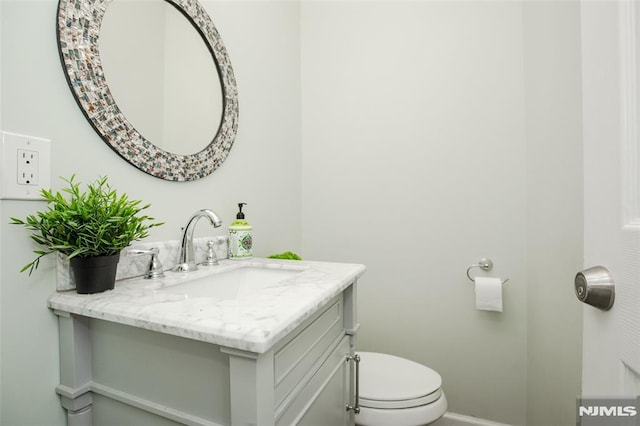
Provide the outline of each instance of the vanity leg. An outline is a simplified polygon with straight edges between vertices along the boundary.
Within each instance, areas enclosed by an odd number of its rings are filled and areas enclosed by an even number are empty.
[[[63,312],[55,311],[59,322],[60,358],[60,385],[56,386],[56,391],[60,396],[61,404],[67,411],[67,426],[92,426],[92,396],[91,387],[92,379],[91,356],[91,345],[89,329],[89,319]]]
[[[274,387],[273,364],[273,351],[260,354],[222,347],[221,351],[229,355],[230,376],[231,426],[274,426]]]
[[[90,406],[82,411],[76,412],[67,411],[67,426],[92,426],[92,411]]]

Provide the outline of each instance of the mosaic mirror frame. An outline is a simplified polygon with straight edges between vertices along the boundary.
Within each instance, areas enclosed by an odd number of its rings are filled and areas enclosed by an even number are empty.
[[[217,68],[222,90],[223,103],[222,118],[211,117],[221,121],[217,133],[210,144],[200,152],[188,155],[173,154],[156,146],[137,130],[124,115],[115,101],[105,79],[98,48],[98,43],[103,16],[111,0],[60,0],[58,5],[57,24],[57,35],[58,47],[67,82],[77,102],[88,121],[108,146],[128,162],[144,172],[162,179],[174,181],[189,181],[199,179],[209,175],[222,164],[228,155],[237,134],[238,118],[238,96],[234,73],[225,47],[219,34],[207,12],[197,0],[164,0],[178,9],[192,24],[202,37],[212,55]],[[144,22],[139,29],[144,30]]]

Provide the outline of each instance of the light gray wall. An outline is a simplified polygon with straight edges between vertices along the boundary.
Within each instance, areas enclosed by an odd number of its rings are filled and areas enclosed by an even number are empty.
[[[336,259],[366,263],[369,269],[360,286],[360,348],[397,354],[429,365],[442,374],[451,411],[511,424],[560,425],[572,418],[580,369],[580,311],[570,296],[571,282],[566,273],[580,267],[581,244],[580,117],[578,17],[577,4],[541,3],[538,7],[520,2],[306,2],[302,6],[303,92],[303,249],[306,256],[319,259]],[[504,289],[504,313],[475,311],[473,287],[464,274],[467,267],[486,255],[496,263],[492,275],[510,278]],[[550,305],[544,303],[551,293],[555,298]]]
[[[582,347],[582,306],[576,300],[572,286],[574,274],[583,266],[582,242],[583,236],[582,187],[580,7],[578,2],[524,2],[525,83],[527,104],[526,118],[527,140],[527,288],[528,332],[527,425],[569,425],[575,422],[575,397],[580,394]]]
[[[54,389],[59,380],[58,361],[57,327],[54,317],[46,307],[46,298],[53,290],[53,273],[45,271],[30,278],[18,273],[20,266],[30,259],[32,247],[21,230],[8,224],[10,216],[23,216],[44,205],[40,202],[0,201],[0,250],[2,254],[0,261],[0,335],[2,342],[0,364],[1,413],[0,423],[10,425],[33,424],[63,424],[62,411]],[[57,60],[54,27],[55,5],[41,2],[15,2],[3,0],[1,4],[2,13],[0,25],[2,66],[0,74],[2,95],[0,99],[1,128],[8,131],[19,131],[36,136],[54,137],[46,122],[50,116],[58,116],[62,90],[57,91],[55,82],[61,75]],[[61,127],[66,123],[60,122],[57,127]],[[64,79],[60,85],[64,90]]]
[[[259,257],[286,250],[300,251],[300,148],[300,72],[299,5],[293,2],[229,2],[201,1],[212,17],[227,47],[238,80],[240,113],[238,138],[226,162],[209,177],[191,183],[170,183],[147,175],[130,166],[103,143],[86,121],[67,87],[58,56],[55,35],[56,1],[2,0],[0,28],[2,65],[0,76],[2,130],[43,137],[52,139],[52,182],[55,188],[60,186],[59,176],[69,176],[74,171],[83,182],[108,174],[114,187],[153,204],[150,213],[167,224],[154,230],[148,241],[175,239],[191,213],[201,208],[212,208],[222,216],[225,228],[211,232],[203,222],[197,229],[197,235],[223,234],[235,216],[237,201],[247,202],[247,218],[254,226],[255,252]],[[45,207],[43,202],[0,201],[0,250],[3,255],[0,259],[0,318],[2,343],[0,357],[1,424],[9,426],[31,424],[61,424],[63,414],[53,390],[58,383],[57,327],[54,315],[46,308],[46,298],[54,289],[52,262],[46,262],[32,278],[18,272],[19,267],[30,260],[33,247],[22,229],[7,225],[10,216],[23,216]]]

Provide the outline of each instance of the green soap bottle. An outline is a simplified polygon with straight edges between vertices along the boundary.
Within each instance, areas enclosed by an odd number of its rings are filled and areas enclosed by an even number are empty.
[[[239,211],[236,216],[236,220],[229,226],[229,234],[228,255],[229,259],[248,259],[252,257],[252,227],[246,219],[245,221],[245,215],[242,211],[242,209],[247,203],[238,203]]]

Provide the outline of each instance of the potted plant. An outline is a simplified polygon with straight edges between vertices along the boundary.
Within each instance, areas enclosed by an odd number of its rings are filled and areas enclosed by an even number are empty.
[[[40,194],[47,202],[47,210],[29,216],[24,220],[12,217],[11,224],[22,225],[33,232],[29,237],[44,249],[34,251],[37,257],[22,268],[21,273],[29,269],[29,276],[38,266],[41,258],[49,253],[59,252],[68,258],[78,294],[96,293],[114,288],[116,270],[120,252],[132,242],[147,237],[149,228],[161,225],[153,218],[140,213],[151,205],[142,205],[140,200],[130,200],[126,194],[120,195],[109,185],[107,177],[101,177],[87,185],[86,191],[82,191],[73,174],[69,179],[62,178],[68,185],[59,192],[54,192],[43,189]]]

